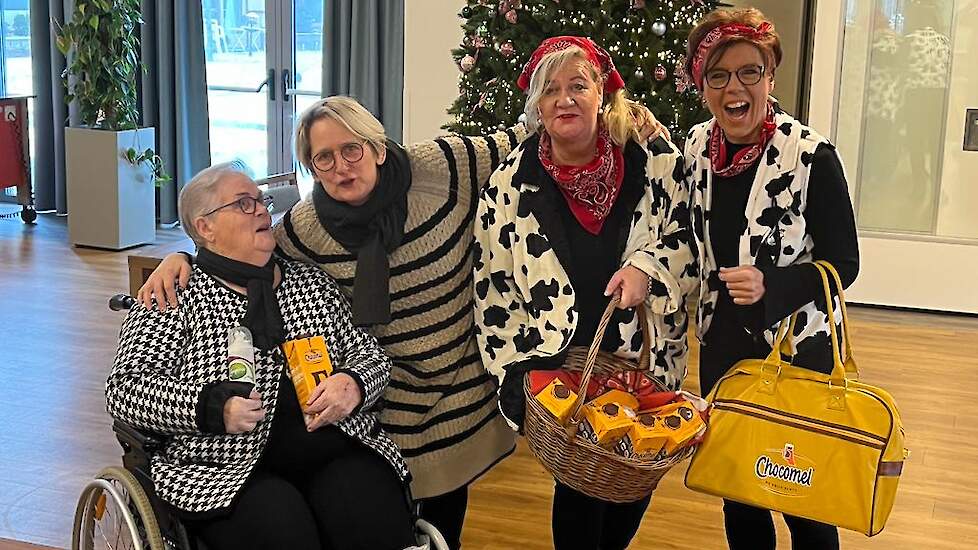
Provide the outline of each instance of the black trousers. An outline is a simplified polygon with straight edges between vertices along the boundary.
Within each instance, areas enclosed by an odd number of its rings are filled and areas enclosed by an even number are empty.
[[[643,516],[650,502],[651,496],[635,502],[622,504],[611,503],[585,495],[557,481],[555,486],[552,515],[552,529],[555,550],[625,550],[637,531]]]
[[[446,494],[419,500],[420,507],[419,514],[421,518],[435,526],[444,537],[451,550],[459,550],[461,546],[461,538],[468,499],[468,484]]]
[[[277,550],[285,548],[299,550],[401,550],[415,545],[412,517],[401,481],[388,463],[375,452],[347,437],[334,427],[325,427],[320,434],[320,447],[331,451],[327,454],[308,453],[318,458],[315,467],[308,468],[297,459],[292,471],[279,468],[272,456],[265,456],[241,491],[229,514],[215,519],[186,521],[189,530],[214,550],[235,549]]]

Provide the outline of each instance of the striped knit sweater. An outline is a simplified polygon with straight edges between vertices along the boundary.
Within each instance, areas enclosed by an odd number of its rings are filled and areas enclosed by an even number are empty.
[[[526,135],[521,126],[483,138],[451,136],[407,146],[413,178],[408,197],[408,212],[402,244],[389,255],[392,322],[370,330],[395,363],[380,415],[385,430],[400,447],[413,476],[412,491],[417,499],[441,495],[469,483],[514,449],[514,434],[499,415],[495,382],[482,365],[473,330],[472,254],[474,217],[480,188],[495,168]],[[313,263],[335,278],[348,298],[352,296],[356,258],[331,237],[320,224],[310,197],[296,205],[273,230],[282,256]]]

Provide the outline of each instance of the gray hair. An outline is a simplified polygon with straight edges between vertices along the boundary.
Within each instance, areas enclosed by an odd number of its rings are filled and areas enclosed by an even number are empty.
[[[194,222],[206,213],[219,205],[215,204],[215,199],[220,183],[227,177],[233,175],[244,176],[253,181],[240,162],[233,161],[214,165],[200,171],[184,186],[179,195],[178,204],[178,211],[181,224],[185,232],[195,243],[200,249],[205,244],[195,227]]]
[[[578,46],[572,46],[567,48],[545,55],[534,70],[531,78],[524,110],[527,128],[531,132],[537,132],[542,124],[539,118],[539,103],[546,88],[547,83],[555,72],[567,62],[573,59],[579,59],[585,61],[585,65],[588,69],[591,78],[600,89],[602,83],[600,73],[591,63],[587,62],[587,57],[584,51]]]
[[[377,156],[385,150],[387,137],[382,123],[355,99],[345,96],[330,96],[322,99],[309,106],[301,115],[297,123],[294,144],[296,157],[305,169],[311,174],[315,174],[312,162],[312,154],[309,133],[313,124],[319,120],[330,119],[344,127],[354,135],[370,144]]]

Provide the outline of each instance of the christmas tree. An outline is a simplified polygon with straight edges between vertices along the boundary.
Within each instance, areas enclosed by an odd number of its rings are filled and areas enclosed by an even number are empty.
[[[588,36],[609,52],[632,98],[646,105],[677,139],[681,139],[692,126],[710,117],[686,76],[684,68],[687,34],[705,14],[720,6],[720,2],[708,0],[470,0],[460,13],[465,36],[461,45],[452,52],[460,71],[460,95],[448,112],[456,117],[445,129],[468,135],[480,135],[513,125],[524,110],[525,94],[515,85],[518,75],[535,48],[546,38],[561,35]]]

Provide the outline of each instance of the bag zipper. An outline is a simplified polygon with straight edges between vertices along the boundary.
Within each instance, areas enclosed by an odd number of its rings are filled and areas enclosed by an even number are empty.
[[[803,416],[795,415],[747,402],[735,400],[718,399],[714,403],[715,409],[741,414],[803,430],[813,432],[854,443],[882,451],[887,443],[886,437],[859,430]]]

